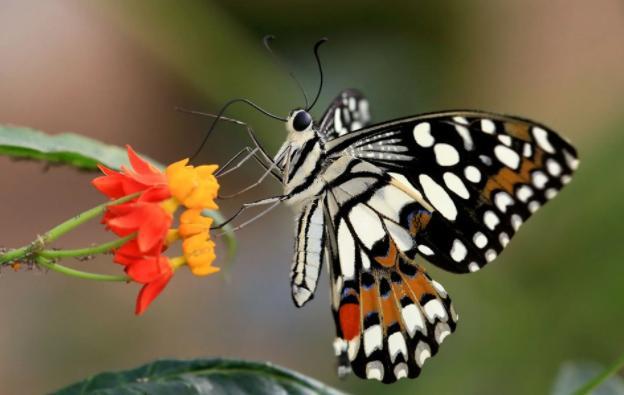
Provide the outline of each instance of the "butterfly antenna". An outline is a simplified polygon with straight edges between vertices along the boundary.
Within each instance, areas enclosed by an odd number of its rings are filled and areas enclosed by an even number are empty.
[[[201,116],[213,118],[217,118],[216,114],[209,113],[201,111],[188,109],[186,108],[176,106],[174,109],[179,112],[188,114]],[[231,122],[240,125],[246,125],[244,122],[239,120],[223,116],[219,118],[224,121]]]
[[[275,39],[275,35],[266,35],[263,39],[264,46],[268,51],[281,66],[281,67],[285,69],[293,80],[297,85],[304,98],[305,102],[305,108],[307,108],[309,104],[309,100],[304,88],[293,72],[289,70],[285,63],[276,54],[271,47],[271,42]]]
[[[318,51],[320,46],[328,40],[326,37],[323,37],[315,44],[314,49],[314,55],[318,66],[320,79],[319,86],[318,90],[314,99],[311,105],[305,109],[307,111],[311,110],[314,106],[319,98],[321,93],[324,81],[323,70],[322,65]]]
[[[223,119],[223,115],[229,106],[236,103],[243,103],[248,105],[265,115],[269,117],[283,122],[287,122],[287,118],[281,117],[271,113],[265,110],[253,102],[247,99],[243,98],[238,98],[227,101],[218,113],[210,126],[201,143],[195,152],[190,158],[192,162],[202,150],[211,134],[215,128],[217,123],[221,119]],[[198,114],[198,112],[190,112],[193,113]],[[209,114],[208,116],[213,116],[213,114]]]

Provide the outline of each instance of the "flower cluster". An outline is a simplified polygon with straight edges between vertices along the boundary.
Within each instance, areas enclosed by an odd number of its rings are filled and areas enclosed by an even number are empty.
[[[204,276],[220,270],[212,265],[215,258],[214,243],[210,238],[211,218],[201,215],[204,209],[217,210],[216,200],[219,185],[214,175],[217,165],[190,166],[187,159],[171,164],[162,172],[141,158],[128,145],[127,149],[131,168],[122,167],[119,172],[100,166],[104,175],[93,180],[93,185],[102,193],[112,200],[135,194],[135,198],[125,203],[108,207],[102,221],[108,229],[120,237],[136,235],[115,251],[114,261],[125,266],[125,271],[132,280],[143,285],[137,299],[136,314],[141,314],[166,286],[177,268],[187,265],[195,276]],[[170,258],[162,254],[170,245],[178,240],[182,241],[183,256]],[[179,225],[177,229],[172,228],[175,214],[180,207],[184,209],[179,218]]]

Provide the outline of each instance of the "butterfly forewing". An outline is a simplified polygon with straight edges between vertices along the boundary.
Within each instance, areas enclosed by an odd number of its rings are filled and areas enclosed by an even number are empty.
[[[353,89],[349,89],[344,91],[335,98],[323,116],[318,126],[319,131],[327,141],[360,129],[366,126],[370,123],[370,118],[369,105],[367,99],[358,91]]]
[[[575,149],[550,129],[523,119],[476,112],[454,112],[429,115],[370,127],[338,138],[327,144],[328,154],[335,156],[347,155],[365,160],[383,170],[391,179],[391,184],[410,195],[420,206],[416,211],[408,205],[403,205],[399,214],[408,219],[407,227],[419,227],[414,238],[418,251],[434,264],[454,272],[476,271],[498,256],[521,225],[540,207],[555,195],[569,180],[578,163]]]

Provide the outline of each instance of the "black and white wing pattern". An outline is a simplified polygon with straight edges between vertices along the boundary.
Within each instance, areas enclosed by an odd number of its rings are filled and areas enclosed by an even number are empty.
[[[477,271],[498,256],[524,222],[571,180],[571,176],[578,165],[576,150],[567,142],[547,127],[524,119],[472,111],[457,111],[426,115],[377,125],[336,138],[326,144],[328,155],[336,157],[347,156],[362,159],[381,169],[390,179],[392,184],[409,195],[423,207],[423,213],[429,217],[415,239],[417,251],[431,262],[449,271],[461,273]]]
[[[371,119],[368,100],[359,91],[352,89],[347,89],[339,94],[333,101],[323,116],[317,128],[323,136],[325,140],[330,140],[343,135],[360,129],[369,125]]]
[[[418,376],[425,361],[436,353],[444,339],[455,330],[457,318],[449,297],[442,286],[430,278],[417,261],[415,238],[420,229],[415,223],[425,224],[429,217],[423,207],[408,194],[392,184],[391,178],[378,167],[365,161],[345,156],[337,161],[345,170],[343,176],[334,180],[324,197],[325,215],[327,227],[327,257],[330,274],[331,299],[337,334],[334,347],[339,360],[339,374],[345,374],[352,370],[359,377],[380,380],[387,384],[406,377],[414,378]]]
[[[547,127],[523,119],[470,111],[426,115],[373,126],[336,137],[326,143],[326,152],[333,161],[328,170],[339,175],[331,179],[323,196],[326,257],[331,276],[332,303],[337,333],[335,347],[342,374],[351,370],[361,377],[377,379],[388,383],[404,377],[417,377],[425,360],[436,353],[440,344],[456,327],[457,316],[444,288],[428,276],[418,260],[422,257],[449,271],[463,273],[476,271],[498,256],[522,224],[569,181],[578,164],[575,149]]]
[[[322,202],[316,199],[304,206],[299,215],[295,220],[295,252],[291,269],[291,276],[292,297],[296,306],[300,307],[313,298],[319,278],[320,272],[325,256],[325,240],[326,234],[325,230],[324,213]]]

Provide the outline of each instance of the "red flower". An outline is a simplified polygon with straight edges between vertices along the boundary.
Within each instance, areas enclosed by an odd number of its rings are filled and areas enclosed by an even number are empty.
[[[165,174],[147,162],[140,158],[130,146],[127,146],[128,156],[132,169],[122,166],[120,172],[109,169],[102,165],[98,166],[105,175],[92,180],[92,184],[101,192],[112,199],[117,199],[133,193],[146,191],[151,188],[158,188],[168,191],[167,184],[167,179]]]
[[[203,209],[218,209],[215,200],[218,194],[219,184],[214,174],[217,165],[206,165],[195,167],[188,164],[188,159],[182,160],[168,166],[164,173],[142,159],[128,146],[128,155],[132,169],[122,167],[120,173],[100,165],[104,175],[93,180],[93,185],[101,192],[111,199],[118,199],[129,195],[139,193],[137,197],[127,202],[107,207],[102,221],[109,230],[121,237],[137,235],[115,250],[114,261],[125,266],[125,271],[130,279],[143,285],[136,302],[136,314],[142,314],[151,302],[159,295],[168,283],[177,268],[187,265],[193,274],[200,276],[210,275],[220,270],[212,265],[215,258],[214,243],[210,239],[211,219],[202,215]],[[166,247],[177,240],[182,240],[183,255],[172,259],[161,254]],[[180,229],[171,229],[174,214],[181,205],[189,209],[180,217]]]
[[[158,246],[162,247],[165,238],[172,222],[172,215],[165,211],[160,205],[148,202],[139,201],[134,203],[128,203],[110,207],[104,219],[104,222],[110,230],[119,236],[124,237],[136,233],[138,246],[141,251],[146,254]]]
[[[133,263],[126,267],[126,272],[130,278],[134,281],[144,285],[138,295],[136,304],[135,313],[138,315],[142,314],[153,300],[159,295],[166,286],[173,275],[173,269],[172,264],[166,256],[157,256],[134,261]]]

